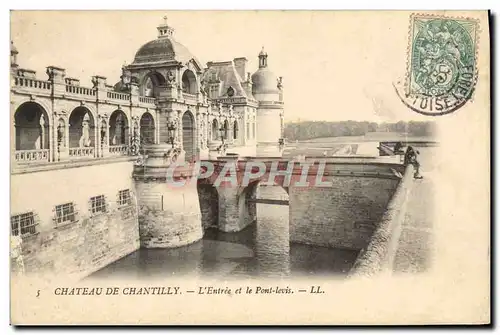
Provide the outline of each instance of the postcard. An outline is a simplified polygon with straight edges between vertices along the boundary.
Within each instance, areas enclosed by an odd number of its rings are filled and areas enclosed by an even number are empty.
[[[11,324],[20,325],[394,325],[490,324],[490,57],[489,12],[483,11],[20,11],[11,11],[10,72],[10,240]]]

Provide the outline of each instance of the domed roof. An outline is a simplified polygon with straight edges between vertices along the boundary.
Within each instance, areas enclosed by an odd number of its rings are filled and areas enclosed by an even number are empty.
[[[186,63],[193,59],[200,65],[199,61],[189,51],[186,47],[176,41],[172,38],[158,38],[143,45],[137,52],[134,58],[133,64],[153,63],[169,61],[177,61],[182,63]]]
[[[261,67],[251,77],[253,84],[252,92],[255,94],[262,93],[278,93],[279,91],[277,87],[277,78],[273,72],[266,67]]]
[[[275,93],[279,93],[279,90],[277,86],[277,78],[273,72],[267,67],[267,59],[268,55],[264,50],[263,46],[258,56],[259,58],[259,69],[253,74],[251,78],[253,83],[252,92],[253,94],[257,94],[261,93],[264,94]]]
[[[159,33],[157,39],[150,41],[145,44],[137,51],[132,65],[142,64],[159,63],[171,61],[176,61],[184,64],[192,60],[194,60],[197,66],[201,69],[202,65],[193,54],[190,53],[188,49],[173,38],[174,29],[167,24],[167,16],[164,17],[164,22],[157,27],[158,33]]]

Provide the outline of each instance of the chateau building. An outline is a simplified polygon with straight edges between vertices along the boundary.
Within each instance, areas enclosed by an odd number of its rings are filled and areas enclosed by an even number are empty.
[[[16,164],[25,164],[129,155],[135,138],[140,139],[140,143],[170,143],[179,148],[187,161],[215,158],[224,150],[246,156],[280,156],[282,147],[281,143],[284,113],[282,79],[275,76],[268,67],[268,55],[262,50],[259,54],[259,69],[253,74],[247,71],[247,59],[243,57],[223,62],[208,62],[206,69],[187,48],[175,40],[173,28],[168,25],[166,21],[157,27],[158,37],[140,47],[130,65],[123,66],[121,80],[113,86],[109,85],[106,78],[97,75],[92,78],[93,88],[82,87],[79,80],[68,76],[65,70],[54,66],[47,67],[48,80],[39,80],[34,71],[18,67],[16,57],[18,52],[12,44],[11,57],[12,80],[11,101],[15,139],[12,144],[13,160]]]
[[[137,249],[141,245],[140,230],[149,233],[149,225],[156,219],[144,219],[145,226],[140,228],[143,208],[161,210],[171,224],[169,234],[176,237],[184,227],[176,213],[194,213],[191,221],[197,230],[192,239],[176,243],[181,246],[201,237],[200,206],[196,204],[189,208],[183,195],[158,191],[164,185],[134,180],[139,157],[148,156],[147,146],[169,147],[177,160],[193,161],[213,159],[233,153],[241,156],[280,157],[283,150],[284,108],[282,78],[274,75],[268,67],[268,56],[264,49],[258,54],[259,69],[251,75],[245,57],[222,62],[208,62],[205,68],[187,48],[174,39],[174,30],[165,19],[157,28],[158,37],[140,47],[131,63],[122,67],[122,74],[119,83],[111,85],[104,76],[92,76],[93,87],[80,86],[80,81],[67,75],[65,68],[47,66],[48,80],[41,80],[33,70],[21,68],[17,61],[18,50],[11,44],[11,199],[11,232],[13,244],[11,256],[14,265],[27,272],[43,270],[68,271],[79,276],[93,271]],[[192,198],[188,204],[198,203],[196,188],[184,192]],[[163,228],[166,219],[160,219]]]

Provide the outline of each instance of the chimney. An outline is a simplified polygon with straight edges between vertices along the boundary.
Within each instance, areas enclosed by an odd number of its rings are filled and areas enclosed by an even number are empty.
[[[238,58],[234,58],[233,60],[236,70],[242,79],[244,81],[245,81],[246,69],[246,65],[248,60],[244,57],[240,57]]]

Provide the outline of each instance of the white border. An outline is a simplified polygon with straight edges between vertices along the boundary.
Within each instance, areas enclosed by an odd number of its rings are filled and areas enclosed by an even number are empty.
[[[121,1],[116,3],[100,0],[70,1],[23,1],[17,0],[11,8],[7,7],[1,13],[2,53],[4,61],[1,69],[3,104],[1,115],[4,131],[0,133],[3,148],[2,153],[7,156],[2,165],[2,175],[4,188],[2,193],[1,210],[2,216],[5,220],[4,224],[3,245],[5,252],[4,256],[0,258],[3,271],[3,287],[0,300],[4,305],[1,322],[2,328],[6,328],[4,333],[12,333],[16,330],[9,325],[10,314],[9,259],[9,230],[8,226],[9,216],[10,169],[8,163],[10,122],[9,113],[9,73],[8,62],[10,43],[10,9],[18,10],[35,9],[109,9],[120,10],[133,9],[140,10],[163,9],[226,9],[230,10],[257,9],[284,9],[323,10],[327,9],[346,10],[372,9],[377,10],[389,9],[410,10],[437,10],[445,8],[450,10],[455,9],[465,10],[470,9],[491,9],[493,14],[500,12],[500,0],[477,0],[471,1],[447,0],[438,2],[434,0],[406,1],[387,1],[383,3],[367,0],[363,1],[353,0],[335,3],[322,0],[294,1],[282,1],[254,0],[245,2],[231,1],[204,1],[200,0],[166,1],[150,0],[146,2],[134,1]],[[87,330],[97,334],[103,334],[109,330],[91,328]],[[498,45],[498,32],[493,37],[492,44]],[[421,329],[416,329],[427,334],[437,330]],[[490,205],[499,208],[500,200]],[[497,87],[492,96],[498,96],[498,85]],[[271,330],[258,329],[257,331],[266,333]],[[496,313],[495,318],[498,322],[498,309],[495,309]],[[140,332],[145,330],[133,329],[132,332]],[[170,332],[175,332],[174,328],[166,330]],[[498,112],[498,107],[495,103],[495,111]],[[495,125],[498,129],[498,116]],[[346,331],[338,328],[333,331]],[[498,74],[497,66],[494,76]],[[494,141],[498,144],[496,135]],[[33,330],[23,330],[27,333]],[[2,5],[9,4],[5,1]],[[51,328],[45,331],[53,331]]]

